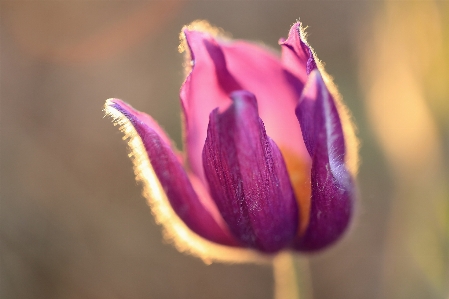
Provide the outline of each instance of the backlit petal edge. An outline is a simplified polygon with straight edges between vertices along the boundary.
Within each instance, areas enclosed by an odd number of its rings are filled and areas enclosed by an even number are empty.
[[[233,263],[245,263],[249,262],[258,263],[269,263],[272,257],[244,248],[236,248],[220,245],[209,241],[192,232],[173,210],[148,158],[146,151],[141,139],[131,123],[122,113],[113,107],[114,99],[108,99],[103,109],[106,115],[112,118],[114,126],[118,125],[120,130],[124,135],[123,139],[128,140],[128,144],[130,153],[129,156],[133,164],[136,180],[142,184],[143,189],[142,194],[146,198],[157,223],[163,227],[164,237],[168,242],[173,243],[179,251],[201,258],[207,265],[215,261]]]

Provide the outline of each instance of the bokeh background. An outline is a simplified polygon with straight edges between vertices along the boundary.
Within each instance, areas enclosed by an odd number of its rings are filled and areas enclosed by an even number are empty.
[[[360,194],[357,218],[350,233],[338,245],[327,251],[307,257],[313,293],[310,298],[367,298],[449,298],[449,1],[108,1],[104,0],[2,1],[0,9],[0,298],[66,298],[273,298],[273,275],[270,266],[205,264],[198,259],[181,254],[163,240],[160,228],[156,225],[137,184],[121,133],[103,115],[102,106],[107,98],[117,97],[152,115],[181,147],[181,129],[178,91],[183,80],[182,57],[177,51],[179,33],[182,26],[196,19],[205,19],[233,34],[234,38],[256,40],[278,49],[277,40],[286,36],[291,25],[298,18],[308,27],[309,41],[333,77],[354,117],[361,143]]]

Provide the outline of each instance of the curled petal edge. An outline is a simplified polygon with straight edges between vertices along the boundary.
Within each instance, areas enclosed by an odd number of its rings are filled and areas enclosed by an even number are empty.
[[[142,194],[146,198],[157,223],[163,227],[163,233],[164,239],[171,243],[181,252],[195,256],[202,259],[207,265],[215,261],[229,263],[253,263],[266,264],[271,262],[272,257],[246,248],[239,248],[220,245],[207,240],[198,235],[191,230],[187,226],[173,210],[149,159],[142,141],[131,122],[122,113],[111,106],[115,99],[108,99],[105,104],[104,109],[105,114],[112,118],[114,126],[118,125],[120,130],[124,135],[123,139],[128,140],[128,144],[130,153],[129,156],[133,163],[136,180],[142,184],[143,189]]]

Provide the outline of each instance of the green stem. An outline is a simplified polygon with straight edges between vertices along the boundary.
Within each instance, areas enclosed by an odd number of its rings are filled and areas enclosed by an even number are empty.
[[[275,285],[274,299],[312,299],[312,292],[310,274],[308,262],[307,258],[296,256],[290,252],[281,252],[274,258],[273,263],[274,287]]]

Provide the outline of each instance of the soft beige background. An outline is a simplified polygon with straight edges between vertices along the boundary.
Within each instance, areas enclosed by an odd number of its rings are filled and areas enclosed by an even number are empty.
[[[1,255],[0,298],[66,298],[273,298],[272,270],[269,266],[215,264],[207,266],[197,259],[181,254],[164,242],[136,183],[122,136],[109,120],[103,118],[102,105],[107,98],[117,97],[152,115],[181,147],[178,93],[183,78],[182,57],[177,51],[179,32],[183,25],[201,17],[223,28],[237,38],[256,40],[276,48],[278,39],[286,36],[292,23],[298,18],[308,27],[309,41],[335,80],[356,121],[362,141],[358,216],[351,231],[337,247],[310,257],[314,297],[338,299],[361,298],[448,298],[449,208],[448,184],[449,120],[448,64],[449,16],[447,2],[394,2],[390,5],[380,1],[99,1],[94,0],[26,1],[0,1],[0,241]],[[404,136],[417,137],[402,141]]]

